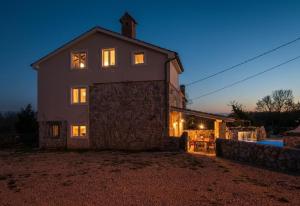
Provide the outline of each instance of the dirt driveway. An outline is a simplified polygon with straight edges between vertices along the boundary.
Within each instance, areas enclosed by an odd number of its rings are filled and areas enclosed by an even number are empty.
[[[260,205],[300,205],[300,177],[271,171],[212,157],[180,153],[160,152],[148,153],[100,152],[24,152],[0,151],[0,205],[54,205],[148,205]]]

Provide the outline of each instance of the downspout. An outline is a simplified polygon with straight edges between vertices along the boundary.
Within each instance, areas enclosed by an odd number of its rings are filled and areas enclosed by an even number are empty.
[[[166,107],[165,112],[166,117],[165,126],[166,124],[165,139],[169,134],[169,114],[170,110],[169,105],[169,89],[168,72],[168,63],[169,63],[174,60],[178,58],[175,57],[173,58],[169,58],[165,63],[165,109]]]

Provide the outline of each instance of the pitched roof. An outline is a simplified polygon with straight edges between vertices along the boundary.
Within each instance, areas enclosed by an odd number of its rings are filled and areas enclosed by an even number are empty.
[[[182,64],[178,55],[177,52],[164,48],[155,45],[136,39],[130,38],[113,31],[108,30],[104,28],[97,26],[68,42],[55,50],[51,52],[47,55],[43,57],[31,64],[31,65],[34,69],[38,69],[39,68],[39,64],[44,61],[62,51],[68,48],[74,44],[84,39],[93,34],[97,33],[97,32],[109,35],[122,40],[135,44],[154,50],[163,53],[167,54],[169,58],[175,58],[179,64],[181,68],[182,71],[184,71]]]

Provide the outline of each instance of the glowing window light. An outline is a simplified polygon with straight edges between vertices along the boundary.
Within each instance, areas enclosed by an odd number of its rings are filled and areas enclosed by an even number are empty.
[[[86,125],[72,125],[71,128],[71,136],[74,137],[85,137],[87,133],[87,129]]]
[[[79,89],[74,88],[73,90],[72,88],[72,103],[75,103],[73,104],[79,103]]]
[[[109,48],[111,49],[102,49],[102,66],[105,67],[114,66],[116,61],[115,58],[116,60],[115,49],[113,48]]]
[[[71,68],[74,69],[82,69],[86,68],[86,62],[87,56],[86,52],[72,52],[71,55]]]
[[[79,126],[72,126],[71,130],[72,132],[72,137],[76,137],[79,136]]]
[[[144,64],[144,53],[137,53],[135,54],[134,55],[134,64]]]
[[[71,94],[72,93],[71,103],[73,104],[86,103],[87,101],[87,88],[82,87],[80,88],[72,88]]]

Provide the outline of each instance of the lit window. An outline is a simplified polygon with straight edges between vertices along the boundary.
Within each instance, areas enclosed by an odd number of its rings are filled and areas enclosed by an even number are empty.
[[[59,137],[60,135],[60,127],[59,123],[50,123],[49,128],[49,136],[52,137]]]
[[[72,125],[71,128],[71,136],[74,137],[85,137],[86,135],[86,126],[84,125]]]
[[[87,101],[87,88],[81,87],[83,88],[72,88],[71,93],[72,94],[71,97],[71,103],[73,104],[86,103]]]
[[[86,62],[87,56],[85,52],[74,52],[72,53],[71,54],[71,68],[74,69],[85,69],[86,67]]]
[[[102,66],[105,67],[114,66],[115,64],[115,49],[113,48],[109,48],[111,49],[102,49]]]
[[[144,53],[135,53],[134,56],[134,64],[144,64],[145,59],[144,58]]]

